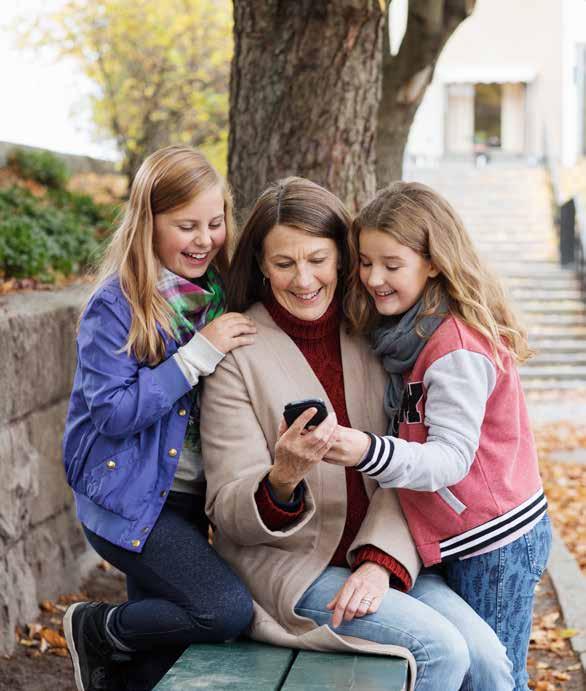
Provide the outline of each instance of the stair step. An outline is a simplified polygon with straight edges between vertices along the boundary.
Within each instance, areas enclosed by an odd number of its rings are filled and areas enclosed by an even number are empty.
[[[522,320],[528,328],[535,332],[540,330],[542,326],[555,327],[565,327],[578,328],[586,326],[586,320],[584,315],[569,313],[567,314],[555,312],[549,313],[539,313],[529,313],[522,315]],[[565,336],[569,335],[566,331]]]
[[[583,347],[582,352],[563,352],[545,351],[537,349],[537,355],[522,366],[523,367],[534,368],[544,366],[582,366],[586,367],[586,348]]]
[[[560,301],[552,298],[550,301],[516,301],[517,307],[523,312],[529,314],[549,314],[554,313],[567,315],[574,314],[586,318],[586,303],[582,301]]]
[[[535,285],[549,288],[559,286],[572,289],[580,285],[577,276],[573,271],[569,272],[560,268],[558,272],[548,272],[542,275],[538,274],[526,274],[522,270],[518,273],[502,277],[508,285],[512,285],[520,287],[533,286]]]
[[[524,295],[538,299],[540,295],[549,295],[561,299],[565,299],[562,297],[566,292],[570,295],[576,295],[577,299],[584,300],[586,305],[586,293],[581,293],[577,281],[572,283],[564,282],[541,280],[534,280],[522,283],[501,278],[506,289],[511,296]]]
[[[563,353],[586,353],[586,342],[582,339],[566,339],[552,340],[548,337],[536,337],[534,336],[530,338],[530,346],[540,353],[553,355]]]
[[[545,338],[550,339],[554,338],[565,339],[572,337],[577,338],[586,339],[586,324],[568,324],[564,325],[548,324],[537,324],[525,319],[525,325],[528,329],[528,335],[530,343],[535,339]]]
[[[497,260],[493,257],[491,257],[490,263],[495,270],[506,277],[522,277],[533,278],[543,275],[549,277],[558,276],[561,271],[559,263],[548,259],[539,260],[531,259],[530,260],[520,259],[514,260],[509,256]]]
[[[529,368],[522,366],[520,370],[522,379],[525,376],[534,379],[544,379],[567,380],[582,381],[586,385],[586,366],[570,365],[542,365]]]
[[[522,378],[522,384],[523,388],[526,393],[530,393],[545,392],[555,390],[578,391],[586,391],[586,382],[581,382],[551,379],[528,379]]]
[[[559,301],[574,301],[581,302],[586,308],[586,301],[581,291],[577,289],[573,290],[564,289],[541,291],[536,289],[520,288],[512,288],[508,288],[510,294],[517,303],[531,302],[532,301],[540,302]]]

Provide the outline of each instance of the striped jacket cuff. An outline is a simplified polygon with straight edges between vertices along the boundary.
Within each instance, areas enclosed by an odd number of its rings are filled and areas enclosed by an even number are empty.
[[[357,470],[371,477],[376,477],[386,470],[390,464],[394,453],[394,445],[391,437],[380,436],[367,432],[366,433],[370,439],[370,445],[365,456],[355,468]]]

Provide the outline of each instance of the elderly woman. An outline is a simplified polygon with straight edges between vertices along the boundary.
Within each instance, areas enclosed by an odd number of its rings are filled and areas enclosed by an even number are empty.
[[[257,323],[256,344],[230,352],[206,382],[201,421],[202,448],[207,480],[207,512],[215,528],[214,545],[250,588],[257,606],[251,637],[280,645],[319,650],[348,650],[404,656],[410,663],[411,687],[419,691],[460,689],[472,659],[474,689],[512,689],[509,661],[492,630],[434,574],[416,580],[420,562],[394,494],[356,471],[321,462],[336,437],[337,423],[381,433],[387,428],[382,405],[385,375],[365,341],[347,334],[340,306],[347,275],[346,236],[350,219],[340,200],[324,189],[302,178],[289,178],[271,186],[259,198],[243,230],[233,260],[228,292],[231,310],[244,311]],[[281,414],[287,402],[310,397],[324,399],[331,414],[316,427],[305,428],[316,409],[305,411],[288,429]],[[438,612],[440,608],[455,624]]]

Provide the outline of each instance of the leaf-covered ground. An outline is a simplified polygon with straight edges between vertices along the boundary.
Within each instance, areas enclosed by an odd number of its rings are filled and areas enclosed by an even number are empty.
[[[579,426],[568,422],[556,423],[536,429],[536,438],[540,460],[540,466],[553,523],[570,551],[580,566],[582,571],[586,576],[586,419],[583,425]]]

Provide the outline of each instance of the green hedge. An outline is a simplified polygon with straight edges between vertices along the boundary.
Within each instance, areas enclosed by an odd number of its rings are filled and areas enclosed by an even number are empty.
[[[7,159],[8,165],[14,169],[22,178],[36,181],[52,189],[64,189],[65,185],[70,177],[70,173],[68,168],[64,161],[49,151],[39,150],[31,150],[16,148],[9,152]]]
[[[42,198],[36,197],[27,190],[18,186],[0,190],[0,272],[7,278],[34,278],[51,283],[57,274],[68,275],[81,273],[95,260],[102,241],[106,237],[113,222],[116,210],[113,206],[97,205],[90,197],[62,190],[51,190]]]

